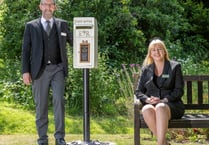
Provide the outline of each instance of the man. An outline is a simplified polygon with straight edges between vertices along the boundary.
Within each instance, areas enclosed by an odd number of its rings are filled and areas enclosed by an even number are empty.
[[[55,0],[41,0],[39,7],[42,12],[42,17],[31,21],[26,24],[24,33],[22,49],[22,66],[23,80],[24,84],[29,85],[32,83],[32,90],[36,106],[36,125],[39,138],[37,141],[39,145],[48,145],[48,138],[47,134],[48,126],[48,103],[49,89],[52,88],[53,100],[54,115],[55,125],[55,131],[54,136],[56,140],[56,145],[67,145],[64,139],[65,135],[65,125],[64,116],[65,112],[64,107],[64,98],[65,78],[68,72],[68,64],[66,46],[66,42],[69,42],[72,46],[72,33],[69,31],[67,21],[59,19],[54,17],[53,14],[56,8]]]

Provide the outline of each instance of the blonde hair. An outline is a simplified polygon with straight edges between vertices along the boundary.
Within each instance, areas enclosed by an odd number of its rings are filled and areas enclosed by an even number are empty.
[[[165,60],[169,60],[169,57],[167,49],[163,41],[159,39],[155,39],[151,41],[148,47],[148,51],[147,54],[143,63],[143,66],[148,65],[153,63],[153,60],[151,56],[151,50],[155,48],[156,45],[163,49],[165,53]]]

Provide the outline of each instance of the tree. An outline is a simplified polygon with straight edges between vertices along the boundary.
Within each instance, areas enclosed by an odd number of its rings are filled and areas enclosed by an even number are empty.
[[[148,44],[150,39],[156,36],[164,40],[172,58],[183,59],[190,57],[191,62],[209,65],[208,61],[209,51],[207,51],[209,44],[209,15],[208,2],[204,0],[117,0],[58,0],[58,8],[55,15],[68,21],[71,29],[73,29],[73,17],[94,17],[97,19],[99,31],[99,59],[101,64],[97,70],[91,72],[91,81],[93,81],[90,89],[94,97],[93,105],[95,113],[98,108],[102,109],[106,107],[112,108],[106,104],[114,104],[121,96],[119,92],[116,75],[122,64],[141,64],[146,54]],[[41,14],[38,7],[40,0],[35,0],[31,1],[25,0],[4,0],[0,7],[0,55],[2,59],[0,66],[5,66],[3,71],[5,80],[15,81],[20,79],[20,62],[22,39],[25,23],[35,18],[40,17]],[[82,104],[81,99],[82,101],[81,72],[72,68],[72,52],[70,49],[69,54],[71,79],[67,80],[66,95],[69,102],[68,106],[77,110],[81,109]],[[19,94],[17,98],[21,98],[23,94]]]
[[[21,49],[22,39],[24,28],[24,24],[31,19],[40,15],[38,7],[39,1],[40,0],[34,0],[29,2],[25,0],[12,1],[10,0],[4,0],[0,7],[3,10],[1,15],[2,19],[0,22],[1,27],[0,30],[0,34],[2,37],[1,51],[2,53],[0,55],[7,56],[8,56],[9,59],[13,59],[17,57],[19,58],[21,53]]]

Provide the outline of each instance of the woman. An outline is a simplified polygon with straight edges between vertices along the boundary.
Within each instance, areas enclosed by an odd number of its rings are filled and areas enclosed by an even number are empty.
[[[184,92],[183,90],[184,86],[183,78],[181,69],[181,65],[178,62],[169,60],[169,55],[164,42],[159,39],[155,39],[150,42],[148,49],[148,53],[144,61],[142,70],[141,74],[135,94],[140,101],[142,102],[143,106],[142,110],[142,114],[147,125],[152,132],[157,138],[157,145],[170,145],[166,140],[166,134],[168,127],[168,123],[170,119],[174,119],[181,118],[184,113],[184,106],[181,98]]]

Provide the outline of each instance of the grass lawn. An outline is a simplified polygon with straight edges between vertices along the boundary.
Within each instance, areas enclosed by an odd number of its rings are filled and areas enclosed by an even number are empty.
[[[37,135],[0,135],[0,145],[37,145],[36,141],[37,137]],[[91,135],[91,140],[97,140],[101,142],[113,142],[117,144],[118,145],[133,145],[133,135],[127,134],[119,134],[115,135],[103,134],[99,134],[95,135]],[[79,134],[67,134],[65,140],[66,138],[66,142],[81,141],[83,141],[83,135]],[[149,138],[146,134],[141,136],[145,136],[141,141],[141,145],[156,145],[156,142],[154,138],[153,140],[149,134]],[[170,141],[171,145],[183,145],[181,144],[190,145],[209,145],[209,143],[203,143],[184,141],[186,142],[177,143],[173,141]],[[49,145],[55,145],[53,136],[51,133],[49,136]]]
[[[22,107],[15,104],[11,104],[0,100],[0,145],[36,145],[37,136],[35,126],[35,113],[21,108]],[[134,145],[133,134],[133,119],[129,118],[125,118],[124,116],[116,116],[114,117],[92,117],[90,124],[90,139],[94,141],[99,140],[97,141],[104,142],[113,142],[119,145]],[[83,127],[82,122],[83,116],[70,116],[66,115],[66,142],[83,141]],[[170,142],[173,145],[179,145],[183,144],[188,145],[209,145],[209,142],[205,140],[205,135],[189,135],[189,136],[189,140],[185,140],[188,136],[186,138],[182,133],[183,130],[177,131],[179,130],[171,130],[168,134],[168,138],[172,138]],[[141,145],[156,145],[156,139],[151,136],[148,129],[141,129]],[[53,116],[50,112],[49,117],[49,128],[48,132],[49,136],[49,144],[54,145],[54,136],[53,138],[54,127]],[[185,130],[186,134],[189,131]]]

